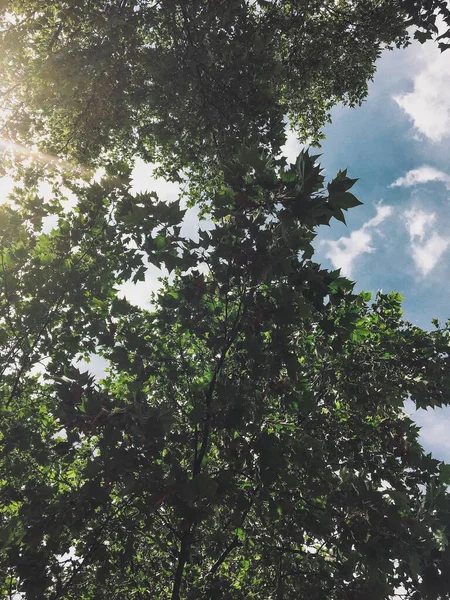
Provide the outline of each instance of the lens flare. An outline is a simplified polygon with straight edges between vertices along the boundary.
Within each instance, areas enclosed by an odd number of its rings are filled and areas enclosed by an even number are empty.
[[[95,172],[79,164],[64,160],[56,156],[47,154],[37,150],[28,148],[22,144],[0,137],[0,150],[2,149],[9,152],[16,157],[28,158],[40,162],[41,164],[54,166],[61,169],[66,170],[75,171],[83,176],[92,177]]]

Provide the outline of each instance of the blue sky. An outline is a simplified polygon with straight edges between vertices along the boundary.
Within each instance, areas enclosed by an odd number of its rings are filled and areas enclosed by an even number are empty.
[[[360,107],[352,109],[339,106],[332,111],[332,123],[325,128],[326,137],[320,150],[326,177],[331,179],[341,168],[348,168],[350,176],[360,178],[353,191],[365,205],[347,212],[347,228],[336,221],[331,228],[320,232],[317,241],[317,258],[327,267],[341,268],[346,275],[357,282],[357,289],[401,292],[405,298],[404,307],[406,320],[428,329],[434,316],[444,321],[449,318],[450,268],[450,50],[442,55],[433,43],[422,45],[415,43],[407,49],[385,52],[379,60],[377,73],[370,87],[368,100]],[[450,408],[414,412],[413,417],[422,428],[421,435],[423,446],[438,458],[450,461]],[[135,190],[153,189],[165,200],[175,199],[179,192],[176,185],[152,178],[152,167],[138,161],[134,174]],[[148,307],[151,289],[155,289],[160,272],[152,267],[145,282],[124,284],[121,291],[135,304]],[[300,147],[291,133],[285,148],[286,155],[293,160]],[[184,228],[187,233],[195,234],[198,224],[195,211],[190,211]],[[90,363],[90,369],[100,377],[105,364],[96,358]],[[0,196],[5,197],[10,187],[8,180],[3,178],[0,182]]]
[[[386,52],[379,61],[378,71],[370,88],[368,101],[354,110],[338,106],[333,112],[333,122],[326,129],[327,137],[322,146],[322,160],[327,175],[331,176],[340,168],[348,167],[350,176],[360,177],[354,191],[365,205],[348,213],[348,228],[337,224],[320,236],[319,255],[344,271],[358,282],[358,288],[369,290],[400,291],[405,297],[405,317],[423,327],[429,327],[431,317],[449,318],[448,304],[450,265],[450,101],[448,93],[450,86],[450,55],[440,53],[432,43],[426,46],[415,44],[408,49]],[[379,224],[370,221],[378,214],[378,218]]]
[[[365,205],[348,212],[348,228],[338,223],[319,235],[318,254],[324,265],[342,267],[351,278],[357,281],[357,288],[372,291],[400,291],[404,296],[404,314],[406,319],[427,329],[433,316],[445,321],[450,315],[450,53],[440,53],[431,42],[423,46],[415,43],[407,49],[385,52],[379,61],[377,73],[370,87],[369,98],[361,107],[350,109],[339,106],[333,111],[332,122],[326,129],[327,138],[322,145],[322,162],[327,176],[331,176],[341,168],[349,167],[349,176],[360,178],[354,189],[357,196]],[[406,408],[421,427],[421,439],[425,448],[437,458],[450,461],[450,408],[415,412],[411,403]]]

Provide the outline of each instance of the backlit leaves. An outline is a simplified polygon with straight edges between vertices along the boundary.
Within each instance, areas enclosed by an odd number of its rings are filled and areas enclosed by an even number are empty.
[[[448,556],[448,522],[447,466],[424,454],[417,441],[418,428],[401,411],[409,396],[421,407],[448,405],[448,328],[427,333],[402,321],[400,295],[378,294],[371,305],[369,294],[355,295],[352,283],[312,261],[315,230],[356,202],[349,191],[355,181],[342,172],[326,186],[317,161],[305,151],[289,168],[255,149],[244,150],[245,162],[228,162],[225,187],[206,203],[215,225],[195,241],[181,237],[182,210],[178,202],[166,205],[153,195],[132,197],[125,183],[113,187],[109,182],[78,190],[82,207],[64,215],[51,233],[24,236],[22,220],[7,212],[9,237],[4,242],[2,309],[2,422],[0,438],[2,500],[0,518],[2,594],[19,591],[29,598],[159,597],[243,599],[284,593],[284,598],[297,598],[299,594],[343,600],[356,597],[388,598],[400,585],[427,598],[445,597]],[[117,282],[130,277],[143,278],[148,262],[174,268],[171,278],[162,280],[151,310],[138,309],[117,295]],[[91,353],[101,355],[108,365],[101,382],[75,368],[74,361]],[[27,252],[17,254],[18,242]]]

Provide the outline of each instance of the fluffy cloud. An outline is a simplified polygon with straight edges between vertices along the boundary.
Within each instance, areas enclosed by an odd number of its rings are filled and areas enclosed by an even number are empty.
[[[441,257],[450,244],[450,239],[442,236],[431,230],[436,219],[435,213],[428,213],[418,208],[413,208],[405,212],[405,226],[409,234],[411,254],[414,262],[421,275],[425,276],[433,270]]]
[[[375,248],[371,245],[374,229],[393,213],[392,206],[378,205],[376,216],[369,220],[359,229],[352,232],[349,237],[342,237],[337,240],[327,240],[322,242],[322,245],[327,245],[328,249],[326,256],[332,263],[335,268],[340,268],[343,275],[351,278],[355,261],[361,254],[374,252]]]
[[[421,428],[420,436],[424,444],[430,447],[438,449],[447,456],[441,458],[448,459],[450,452],[450,438],[448,434],[450,423],[450,414],[448,410],[437,409],[433,411],[426,411],[422,410],[415,414],[414,418]]]
[[[427,452],[432,451],[435,458],[446,461],[450,461],[450,436],[447,434],[450,429],[450,407],[439,408],[428,410],[416,410],[414,403],[409,399],[405,404],[405,411],[420,427],[420,441],[424,446]]]
[[[420,53],[418,58],[422,65],[420,70],[413,79],[413,91],[395,96],[393,97],[399,107],[403,109],[412,121],[415,129],[433,142],[438,142],[450,136],[450,95],[448,91],[450,84],[450,62],[446,53],[440,53],[437,48],[427,44],[418,51]]]
[[[411,241],[414,241],[417,237],[421,243],[422,242],[426,233],[426,229],[430,229],[435,220],[435,213],[429,213],[417,208],[409,209],[405,214],[405,226],[409,234]]]
[[[392,214],[393,210],[392,206],[383,205],[379,204],[376,208],[377,212],[376,216],[374,217],[364,224],[362,229],[366,229],[375,227],[382,223],[382,222]]]
[[[450,240],[441,236],[434,232],[423,244],[412,243],[411,245],[412,257],[421,275],[425,276],[434,268],[442,255],[446,250],[450,244]]]
[[[424,165],[424,166],[409,171],[402,177],[393,182],[390,187],[399,187],[397,186],[411,187],[420,184],[425,184],[429,182],[440,182],[444,183],[447,189],[450,189],[450,175],[447,174],[431,166]]]
[[[281,154],[286,157],[289,163],[294,163],[296,159],[301,151],[305,146],[298,141],[296,133],[290,128],[286,127],[286,142],[281,149]]]

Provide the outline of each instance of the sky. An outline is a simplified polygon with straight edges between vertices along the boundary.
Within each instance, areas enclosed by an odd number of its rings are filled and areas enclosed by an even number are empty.
[[[325,128],[326,137],[320,150],[326,177],[332,177],[340,168],[348,168],[350,177],[359,177],[353,192],[365,205],[348,212],[347,227],[338,223],[319,234],[317,254],[323,265],[341,268],[344,274],[357,282],[357,288],[373,292],[396,290],[404,296],[404,319],[429,330],[433,316],[445,322],[450,316],[450,53],[441,53],[432,42],[422,45],[416,43],[405,49],[385,52],[379,60],[377,72],[370,87],[367,101],[360,107],[353,109],[338,106],[332,113],[332,123]],[[407,403],[406,410],[421,427],[421,443],[437,458],[450,462],[450,408],[415,411],[412,403]]]
[[[332,121],[325,129],[326,138],[319,151],[325,176],[329,181],[340,169],[348,168],[349,176],[360,178],[352,190],[364,205],[347,212],[347,227],[335,221],[331,228],[321,228],[316,245],[316,259],[328,268],[341,268],[344,274],[357,282],[357,289],[375,292],[396,290],[404,296],[404,317],[422,328],[430,328],[433,316],[443,321],[449,318],[450,268],[450,51],[441,54],[434,43],[415,43],[406,49],[387,51],[379,58],[377,72],[370,86],[368,98],[361,106],[352,109],[339,105],[332,111]],[[421,440],[426,450],[432,452],[435,457],[450,462],[450,408],[416,411],[410,402],[405,408],[421,427]],[[177,198],[179,191],[176,185],[152,178],[152,167],[138,160],[133,178],[135,191],[155,190],[163,201]],[[149,307],[151,290],[155,289],[160,272],[152,266],[145,281],[132,286],[131,282],[122,286],[121,293],[138,306]],[[196,210],[190,210],[187,215],[183,232],[195,235],[198,225]],[[293,161],[301,148],[291,132],[283,151]],[[94,374],[102,375],[104,364],[96,359],[89,365]],[[8,180],[0,180],[0,196],[5,197],[9,190]]]
[[[406,319],[427,329],[433,316],[446,321],[450,316],[448,305],[450,262],[450,97],[450,56],[446,53],[441,54],[434,44],[421,45],[417,43],[404,50],[386,51],[379,61],[377,73],[370,87],[368,99],[362,106],[355,109],[337,108],[333,111],[332,122],[325,130],[327,137],[321,148],[326,175],[331,177],[341,168],[348,167],[350,177],[360,177],[353,190],[365,205],[348,213],[348,227],[338,224],[320,234],[318,251],[325,261],[342,268],[344,274],[357,281],[359,289],[403,292]]]

